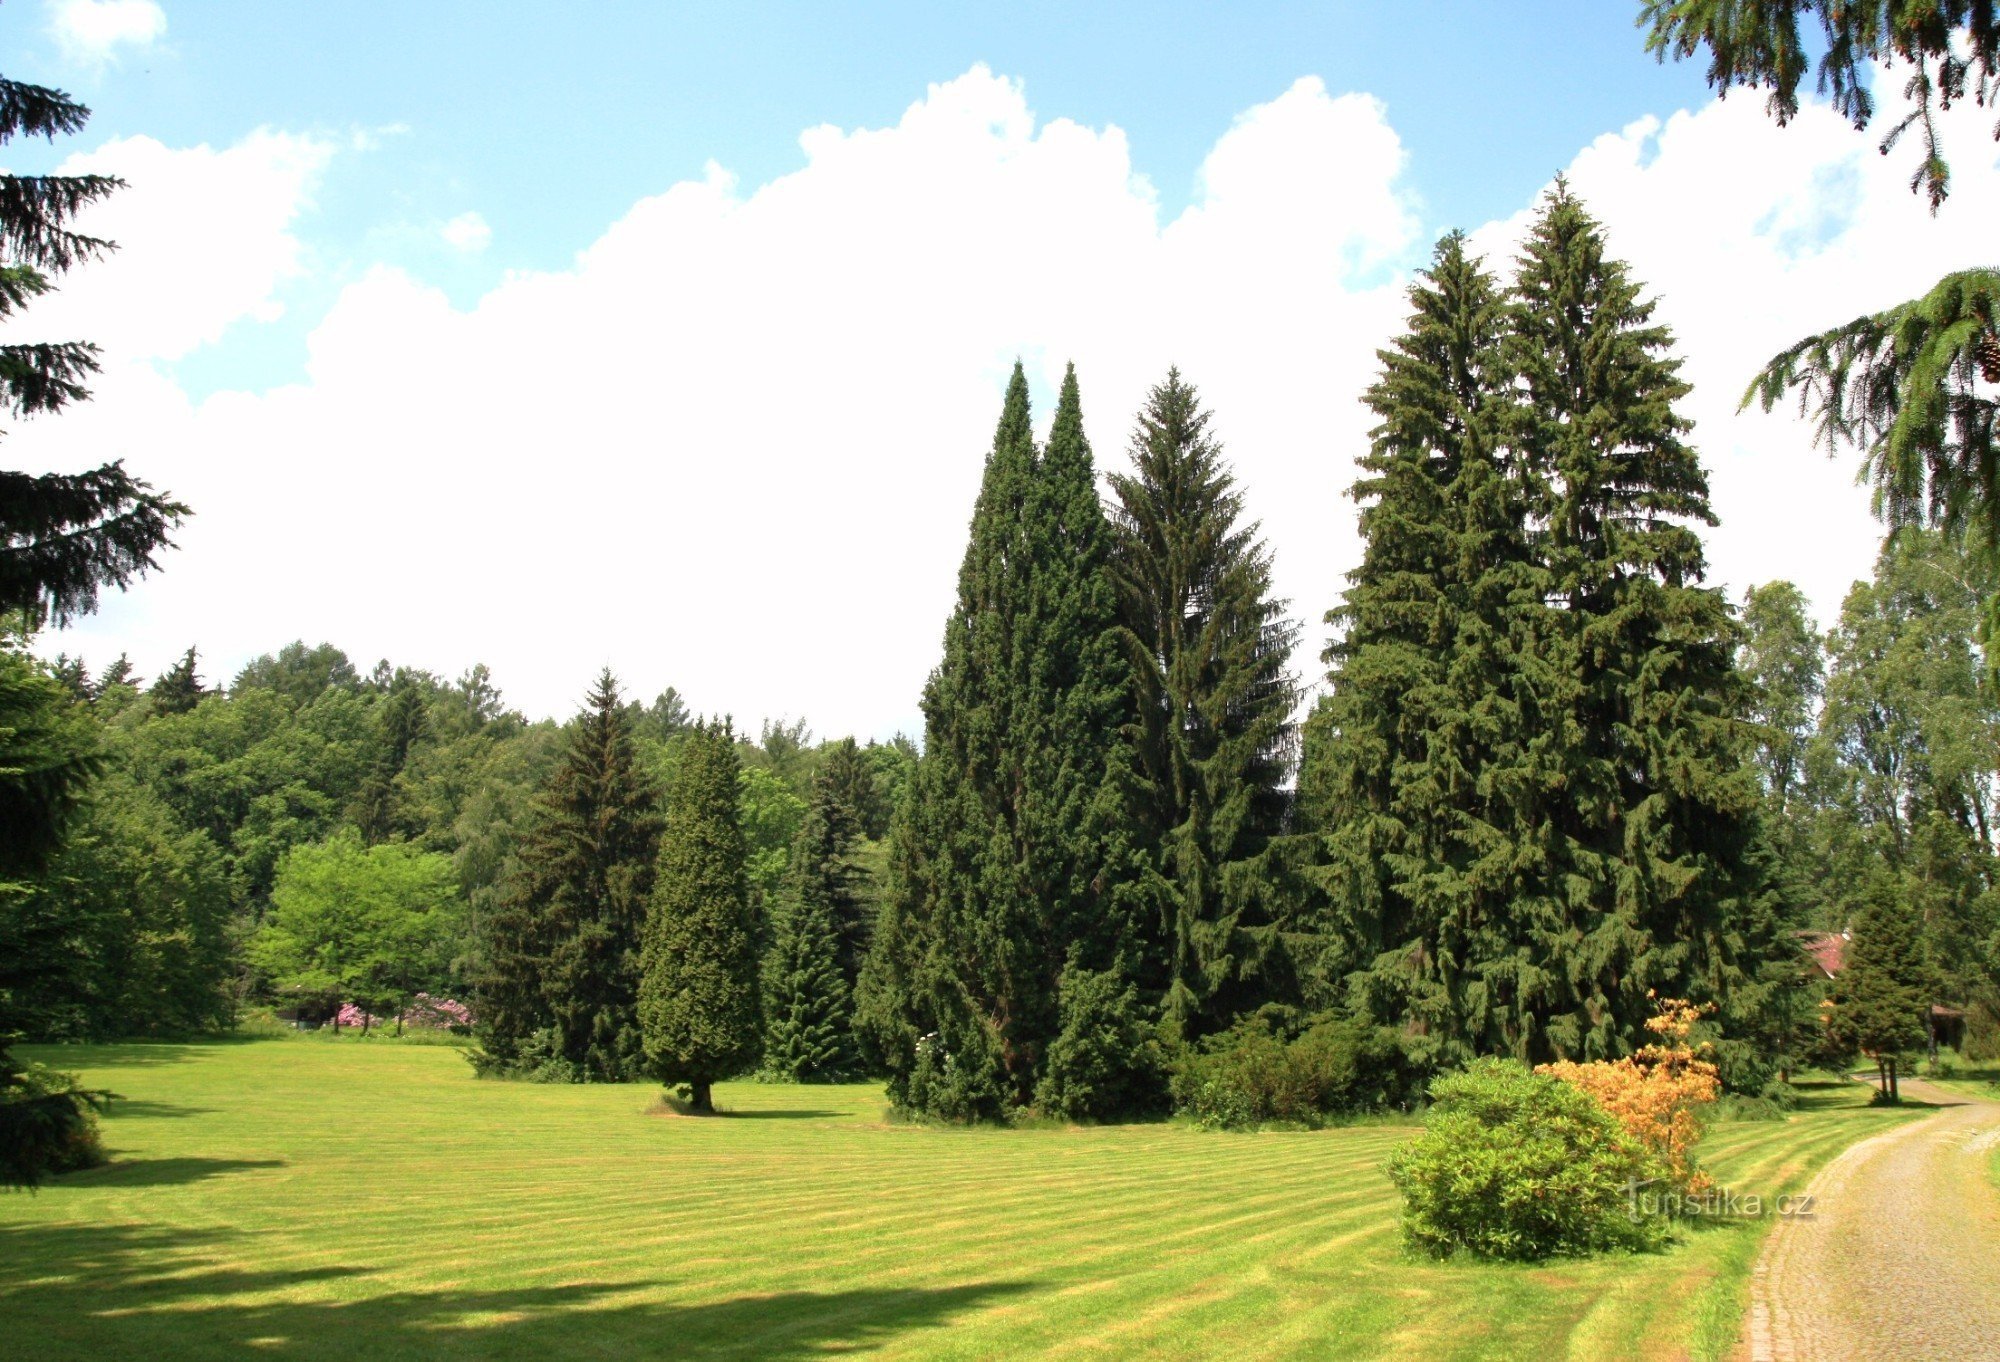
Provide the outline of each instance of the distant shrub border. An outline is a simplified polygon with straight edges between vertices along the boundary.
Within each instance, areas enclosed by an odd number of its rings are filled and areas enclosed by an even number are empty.
[[[1421,1087],[1417,1070],[1394,1031],[1351,1020],[1320,1016],[1294,1032],[1282,1016],[1258,1014],[1180,1054],[1172,1066],[1171,1090],[1176,1111],[1207,1129],[1241,1129],[1276,1123],[1318,1126],[1338,1116],[1388,1110],[1406,1105]]]
[[[1404,1198],[1403,1233],[1413,1250],[1440,1258],[1462,1253],[1490,1259],[1521,1260],[1656,1248],[1665,1241],[1665,1221],[1632,1213],[1633,1189],[1663,1176],[1662,1164],[1583,1089],[1511,1060],[1483,1059],[1432,1084],[1432,1103],[1421,1136],[1392,1156],[1386,1169]]]

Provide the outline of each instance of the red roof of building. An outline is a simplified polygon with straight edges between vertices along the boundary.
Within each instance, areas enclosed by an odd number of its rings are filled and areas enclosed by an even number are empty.
[[[1834,978],[1844,966],[1844,954],[1847,938],[1844,933],[1816,933],[1806,933],[1803,938],[1803,948],[1826,977]]]

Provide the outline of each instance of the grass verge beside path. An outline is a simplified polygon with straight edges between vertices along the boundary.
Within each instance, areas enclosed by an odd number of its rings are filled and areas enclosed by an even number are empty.
[[[32,1051],[124,1095],[104,1126],[116,1163],[0,1202],[0,1329],[24,1357],[211,1358],[809,1357],[858,1349],[893,1357],[1058,1356],[1424,1358],[1634,1358],[1718,1355],[1733,1341],[1763,1225],[1735,1220],[1689,1230],[1668,1253],[1521,1268],[1408,1261],[1399,1251],[1396,1198],[1379,1165],[1408,1129],[1383,1124],[1319,1132],[1226,1135],[1162,1125],[1094,1129],[940,1130],[883,1123],[880,1089],[721,1085],[715,1095],[733,1119],[660,1116],[651,1087],[546,1087],[478,1081],[450,1048],[274,1040]],[[1768,1197],[1797,1187],[1837,1149],[1915,1114],[1867,1108],[1865,1091],[1817,1088],[1790,1121],[1719,1125],[1701,1151],[1720,1185]]]

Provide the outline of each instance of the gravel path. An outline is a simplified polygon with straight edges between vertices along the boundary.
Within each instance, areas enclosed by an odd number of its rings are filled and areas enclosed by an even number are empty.
[[[1944,1108],[1931,1116],[1846,1149],[1806,1189],[1815,1198],[1811,1216],[1779,1220],[1755,1269],[1746,1352],[1753,1362],[1867,1359],[2000,1359],[2000,1197],[1985,1169],[2000,1136],[2000,1105],[1965,1098],[1907,1079],[1900,1085],[1905,1096]]]

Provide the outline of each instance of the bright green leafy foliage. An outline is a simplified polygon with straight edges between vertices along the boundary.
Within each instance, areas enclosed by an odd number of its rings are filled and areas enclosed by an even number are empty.
[[[1990,1033],[2000,988],[2000,897],[1996,895],[1991,810],[2000,785],[2000,714],[1980,648],[1978,621],[1994,589],[1984,555],[1966,555],[1937,535],[1908,533],[1893,537],[1878,561],[1875,579],[1851,590],[1828,642],[1828,674],[1819,732],[1810,755],[1813,808],[1805,825],[1826,917],[1813,925],[1839,932],[1883,898],[1911,906],[1943,1000],[1974,1007],[1975,1019]]]
[[[1665,1238],[1666,1220],[1633,1212],[1635,1194],[1660,1173],[1644,1151],[1589,1094],[1514,1061],[1488,1058],[1436,1081],[1422,1135],[1390,1157],[1388,1171],[1404,1198],[1403,1234],[1412,1248],[1439,1258],[1462,1252],[1480,1258],[1526,1260],[1658,1247]]]
[[[1292,771],[1297,693],[1287,662],[1298,632],[1273,594],[1271,552],[1258,538],[1195,389],[1175,370],[1150,391],[1131,440],[1132,470],[1113,474],[1113,570],[1134,655],[1139,697],[1139,835],[1155,848],[1170,924],[1150,983],[1162,993],[1162,1011],[1179,1031],[1213,1030],[1264,988],[1283,909],[1271,902],[1272,878],[1261,857],[1282,829],[1289,802],[1281,787]]]
[[[446,989],[452,949],[459,935],[462,906],[450,858],[397,842],[366,847],[351,831],[320,844],[296,847],[281,861],[272,896],[273,908],[250,947],[249,960],[281,995],[311,1002],[324,1014],[351,1000],[385,1014],[400,1014],[417,993]]]
[[[477,1015],[485,1050],[503,1068],[515,1062],[532,1036],[548,1033],[540,1050],[556,1063],[546,1074],[590,1081],[616,1081],[641,1072],[642,1049],[638,1014],[640,936],[652,887],[661,827],[657,788],[636,761],[629,716],[619,702],[616,682],[607,669],[571,728],[568,749],[523,822],[504,896],[488,925]]]
[[[1123,736],[1134,719],[1130,666],[1120,644],[1110,549],[1073,371],[1065,380],[1045,451],[1032,438],[1026,378],[1017,364],[986,466],[940,664],[925,688],[926,741],[903,815],[892,832],[891,898],[884,908],[862,994],[863,1028],[871,1051],[891,1072],[891,1094],[899,1104],[937,1117],[995,1119],[1032,1100],[1047,1047],[1060,1029],[1057,980],[1068,963],[1092,971],[1123,967],[1138,952],[1142,867],[1127,815],[1131,758]]]
[[[745,876],[745,845],[737,814],[739,764],[733,732],[727,724],[710,722],[687,733],[675,778],[669,789],[656,878],[645,923],[638,1014],[643,1036],[647,1071],[666,1084],[684,1086],[697,1112],[712,1111],[711,1085],[754,1067],[760,1056],[762,1038],[756,941]]]
[[[13,954],[27,966],[13,994],[20,1029],[37,1037],[70,1039],[187,1034],[231,1025],[240,968],[225,859],[205,833],[181,828],[161,800],[116,768],[94,786],[34,899],[34,911],[44,918],[43,948],[27,959],[21,942],[0,943],[0,956]]]

